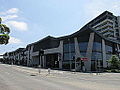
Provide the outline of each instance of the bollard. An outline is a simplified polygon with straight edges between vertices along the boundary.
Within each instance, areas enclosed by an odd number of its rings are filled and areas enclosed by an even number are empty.
[[[50,74],[50,70],[52,69],[48,68],[48,74]]]
[[[40,75],[41,72],[41,65],[38,65],[39,70],[38,71]]]

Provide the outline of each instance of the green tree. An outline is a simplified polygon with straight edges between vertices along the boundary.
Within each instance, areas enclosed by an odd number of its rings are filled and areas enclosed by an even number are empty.
[[[110,68],[113,69],[119,69],[120,65],[120,61],[117,55],[112,55],[111,59],[107,61],[109,62],[107,63],[110,63]]]
[[[0,17],[0,44],[8,44],[9,39],[9,35],[10,31],[9,26],[8,28],[5,24],[1,24],[2,19]]]

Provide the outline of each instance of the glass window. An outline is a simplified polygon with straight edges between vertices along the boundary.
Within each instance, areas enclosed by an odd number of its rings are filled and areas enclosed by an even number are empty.
[[[73,58],[75,55],[75,53],[64,53],[64,60],[73,60]]]
[[[69,52],[69,44],[64,44],[64,48],[63,46],[64,49],[64,52]]]
[[[102,50],[101,43],[95,42],[93,44],[93,51],[100,51],[101,53]]]
[[[86,53],[84,52],[82,52],[80,53],[81,57],[86,57]]]
[[[72,44],[64,44],[64,52],[74,52],[75,50],[75,44],[71,43]]]
[[[109,60],[111,58],[112,54],[106,54],[106,60]]]
[[[102,53],[98,52],[92,52],[92,55],[91,59],[94,60],[102,60]]]
[[[73,57],[75,57],[75,53],[70,53],[71,55],[70,56],[70,60],[73,60]]]
[[[86,51],[87,50],[88,42],[81,42],[80,44],[79,42],[79,47],[80,51]]]
[[[69,53],[64,53],[64,60],[69,60]]]
[[[107,45],[105,46],[106,50],[106,53],[112,53],[112,47]]]

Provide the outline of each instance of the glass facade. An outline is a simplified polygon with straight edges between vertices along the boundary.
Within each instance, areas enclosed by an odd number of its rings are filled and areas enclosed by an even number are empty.
[[[106,60],[109,60],[111,57],[113,52],[112,43],[108,42],[107,41],[105,46],[106,54]]]
[[[75,58],[75,45],[73,37],[72,39],[70,39],[64,40],[63,49],[63,68],[66,69],[71,69],[69,68],[74,69],[75,67],[74,63],[75,65],[73,58],[74,56]]]
[[[88,44],[90,33],[86,32],[77,37],[78,41],[79,48],[80,54],[81,56],[79,57],[86,57],[86,53],[88,45]]]
[[[97,42],[94,42],[93,45],[92,57],[90,58],[93,60],[102,60],[102,47],[101,43]]]
[[[67,60],[73,60],[73,58],[75,55],[75,53],[64,53],[64,58],[65,62]]]
[[[66,61],[73,60],[73,58],[75,55],[75,45],[73,41],[71,44],[71,41],[66,42],[68,43],[64,43],[63,47],[64,55],[64,59],[62,60]]]
[[[100,52],[93,52],[92,55],[91,59],[94,60],[102,60],[102,53]]]
[[[96,35],[94,37],[93,47],[92,48],[91,63],[91,70],[93,71],[97,71],[98,69],[102,70],[103,66],[103,58],[102,43],[102,38],[100,36]],[[64,51],[63,56],[63,68],[70,69],[71,66],[71,69],[75,67],[75,65],[74,67],[75,61],[74,62],[73,57],[75,57],[75,44],[74,39],[66,39],[68,40],[64,40],[63,47],[63,53]],[[79,57],[86,57],[86,53],[88,45],[89,39],[89,35],[88,35],[85,37],[79,36],[77,37],[78,41],[78,43],[80,54],[81,56]],[[109,60],[111,56],[115,50],[113,52],[113,43],[109,42],[110,41],[105,41],[105,46],[106,56],[106,60]],[[83,39],[84,38],[86,39]],[[79,64],[80,66],[80,63]]]
[[[80,53],[82,57],[86,57],[86,52],[80,52]]]
[[[69,43],[71,44],[64,44],[64,52],[74,52],[75,50],[75,44],[73,43]]]
[[[79,45],[80,52],[83,52],[81,51],[86,52],[87,50],[88,42],[80,42]]]
[[[91,61],[91,70],[94,71],[98,71],[99,68],[99,70],[102,69],[103,65],[103,61],[102,57],[103,59],[102,50],[102,41],[101,37],[100,37],[96,35],[95,35],[94,39],[92,52]]]
[[[100,52],[102,51],[102,47],[101,43],[97,42],[94,42],[93,45],[93,51]]]
[[[111,54],[112,52],[112,46],[110,46],[106,45],[105,48],[106,48],[106,52],[107,54]]]

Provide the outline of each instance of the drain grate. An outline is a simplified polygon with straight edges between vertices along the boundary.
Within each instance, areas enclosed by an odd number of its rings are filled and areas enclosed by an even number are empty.
[[[31,75],[29,76],[37,76],[33,74]]]

